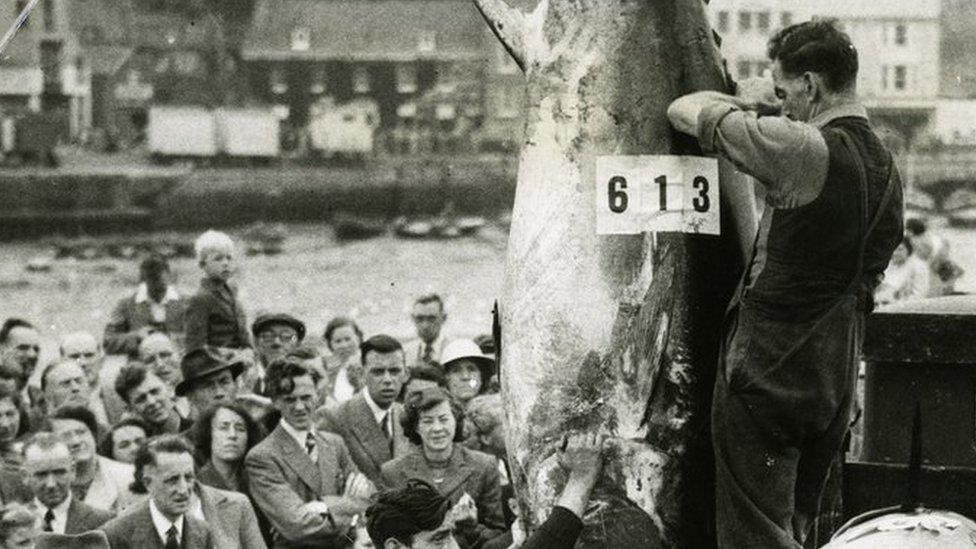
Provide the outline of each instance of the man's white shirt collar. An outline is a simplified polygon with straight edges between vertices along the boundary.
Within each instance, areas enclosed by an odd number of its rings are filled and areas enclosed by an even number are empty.
[[[368,389],[364,387],[362,390],[365,400],[377,423],[382,425],[382,422],[385,415],[392,410],[392,405],[386,410],[381,409],[372,399]]]
[[[299,445],[302,449],[306,449],[306,443],[308,436],[312,431],[310,430],[299,431],[295,428],[283,418],[279,422],[283,428]]]
[[[164,545],[166,543],[168,532],[172,526],[176,525],[177,535],[179,540],[183,540],[183,532],[185,524],[185,516],[181,515],[175,522],[172,522],[161,513],[155,505],[154,501],[150,497],[149,504],[149,508],[152,521],[155,529]]]
[[[66,529],[67,515],[72,499],[72,495],[69,491],[68,497],[61,503],[51,509],[54,515],[52,523],[52,532],[60,534],[64,534]],[[35,498],[34,505],[42,511],[41,518],[42,520],[48,509],[42,502]]]
[[[135,303],[141,303],[150,301],[147,284],[143,283],[139,284],[135,297]],[[180,299],[179,293],[177,291],[173,286],[168,285],[164,296],[160,304],[164,304],[170,301],[175,301]]]

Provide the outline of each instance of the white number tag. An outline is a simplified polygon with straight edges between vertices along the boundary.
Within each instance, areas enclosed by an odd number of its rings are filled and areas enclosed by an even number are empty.
[[[696,156],[642,155],[638,156],[600,156],[596,162],[597,234],[636,234],[644,232],[678,232],[720,235],[720,222],[718,164],[716,159]]]

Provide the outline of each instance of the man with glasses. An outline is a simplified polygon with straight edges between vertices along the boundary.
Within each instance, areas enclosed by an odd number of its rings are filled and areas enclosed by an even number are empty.
[[[435,293],[419,297],[414,303],[411,315],[417,334],[417,339],[407,342],[404,346],[405,356],[409,366],[425,364],[439,364],[443,350],[449,341],[444,335],[442,329],[447,317],[441,297]]]
[[[246,375],[245,388],[250,390],[257,394],[265,395],[265,383],[266,369],[274,360],[283,358],[298,347],[304,338],[306,331],[304,323],[296,318],[286,313],[266,313],[258,316],[252,325],[252,334],[254,338],[258,361],[253,370]]]

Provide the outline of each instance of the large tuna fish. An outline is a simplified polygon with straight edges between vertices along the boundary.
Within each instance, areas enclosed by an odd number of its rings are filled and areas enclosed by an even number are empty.
[[[609,548],[708,547],[713,504],[711,452],[708,433],[710,396],[719,345],[721,320],[754,234],[754,203],[751,186],[726,165],[722,167],[722,237],[668,233],[602,237],[596,232],[595,161],[601,155],[695,154],[694,143],[678,142],[665,117],[669,103],[681,94],[700,89],[724,89],[727,83],[701,0],[543,0],[530,15],[512,8],[502,0],[474,0],[494,32],[527,75],[528,106],[508,252],[506,281],[500,303],[502,384],[508,424],[508,446],[523,517],[532,529],[548,511],[566,480],[553,458],[563,434],[571,430],[607,432],[618,442],[597,487],[580,546]]]

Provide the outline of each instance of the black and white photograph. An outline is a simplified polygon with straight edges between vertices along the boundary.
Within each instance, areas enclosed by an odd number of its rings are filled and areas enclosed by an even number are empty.
[[[976,0],[0,0],[0,549],[916,549],[976,547]]]

